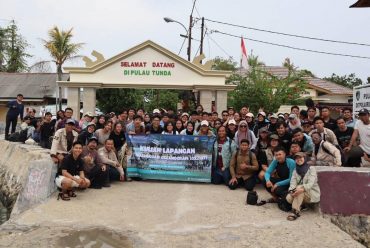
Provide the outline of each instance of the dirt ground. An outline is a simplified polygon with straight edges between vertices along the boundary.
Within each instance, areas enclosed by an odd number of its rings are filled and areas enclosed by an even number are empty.
[[[347,234],[312,210],[304,212],[298,220],[291,222],[286,220],[287,213],[280,211],[275,204],[267,204],[261,207],[245,205],[246,192],[243,188],[233,191],[222,185],[218,186],[205,184],[147,181],[136,182],[114,183],[111,188],[104,188],[100,190],[89,189],[82,192],[77,192],[77,197],[68,202],[59,200],[53,197],[45,203],[27,211],[13,218],[0,228],[0,247],[67,247],[59,241],[70,234],[79,230],[90,231],[93,227],[112,231],[126,239],[125,245],[98,246],[84,246],[88,247],[243,247],[311,247],[364,247]],[[257,190],[260,198],[266,199],[269,195],[259,186]],[[69,247],[84,247],[75,245]]]

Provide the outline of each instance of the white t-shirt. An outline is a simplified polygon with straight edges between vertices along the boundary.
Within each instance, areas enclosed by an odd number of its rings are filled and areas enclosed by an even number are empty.
[[[368,154],[370,154],[370,123],[369,125],[365,125],[361,120],[357,120],[354,129],[357,129],[359,133],[360,143],[360,147]]]

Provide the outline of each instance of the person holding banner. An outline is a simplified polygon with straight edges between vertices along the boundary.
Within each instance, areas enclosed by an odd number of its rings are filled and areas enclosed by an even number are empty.
[[[230,170],[229,168],[231,159],[236,150],[236,145],[234,141],[227,137],[225,125],[218,128],[216,142],[214,143],[213,156],[212,175],[211,182],[214,184],[223,184],[228,185],[230,181],[231,176],[230,175]]]
[[[160,125],[160,116],[157,114],[155,114],[152,119],[152,123],[147,125],[146,128],[146,134],[161,134],[163,132],[163,128]]]
[[[163,130],[162,134],[169,135],[176,135],[180,134],[175,130],[174,131],[174,126],[173,122],[170,121],[164,124],[164,132]]]

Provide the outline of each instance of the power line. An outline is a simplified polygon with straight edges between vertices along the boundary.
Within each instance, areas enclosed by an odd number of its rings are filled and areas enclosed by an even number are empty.
[[[222,48],[210,35],[211,34],[207,34],[208,38],[222,51],[229,57],[227,58],[232,58],[232,56],[228,54],[225,50],[225,49]],[[215,32],[214,30],[213,32]]]
[[[329,55],[342,56],[356,58],[366,59],[370,59],[370,57],[354,55],[337,53],[328,52],[315,50],[302,48],[294,47],[292,46],[275,43],[258,40],[249,38],[247,38],[243,36],[243,38],[247,40],[275,46],[283,47],[292,49],[297,50],[315,53],[325,54]],[[239,38],[240,40],[241,36],[231,34],[224,32],[223,32],[216,30],[212,30],[211,33],[217,33],[232,37]]]
[[[346,44],[362,46],[369,46],[370,48],[370,44],[353,42],[343,41],[327,39],[314,37],[299,35],[286,33],[257,28],[251,27],[235,24],[220,21],[214,20],[210,20],[212,19],[205,18],[205,20],[215,23],[231,26],[236,27],[253,30],[257,31],[264,32],[281,35],[294,37],[299,38],[314,40],[321,41],[336,43]]]

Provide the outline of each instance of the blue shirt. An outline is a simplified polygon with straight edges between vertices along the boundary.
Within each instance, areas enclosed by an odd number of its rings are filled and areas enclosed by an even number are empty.
[[[19,114],[20,116],[20,118],[23,119],[24,107],[25,106],[21,103],[18,103],[17,100],[13,100],[13,101],[8,102],[7,106],[9,109],[7,113],[7,117],[10,118],[17,118]]]

